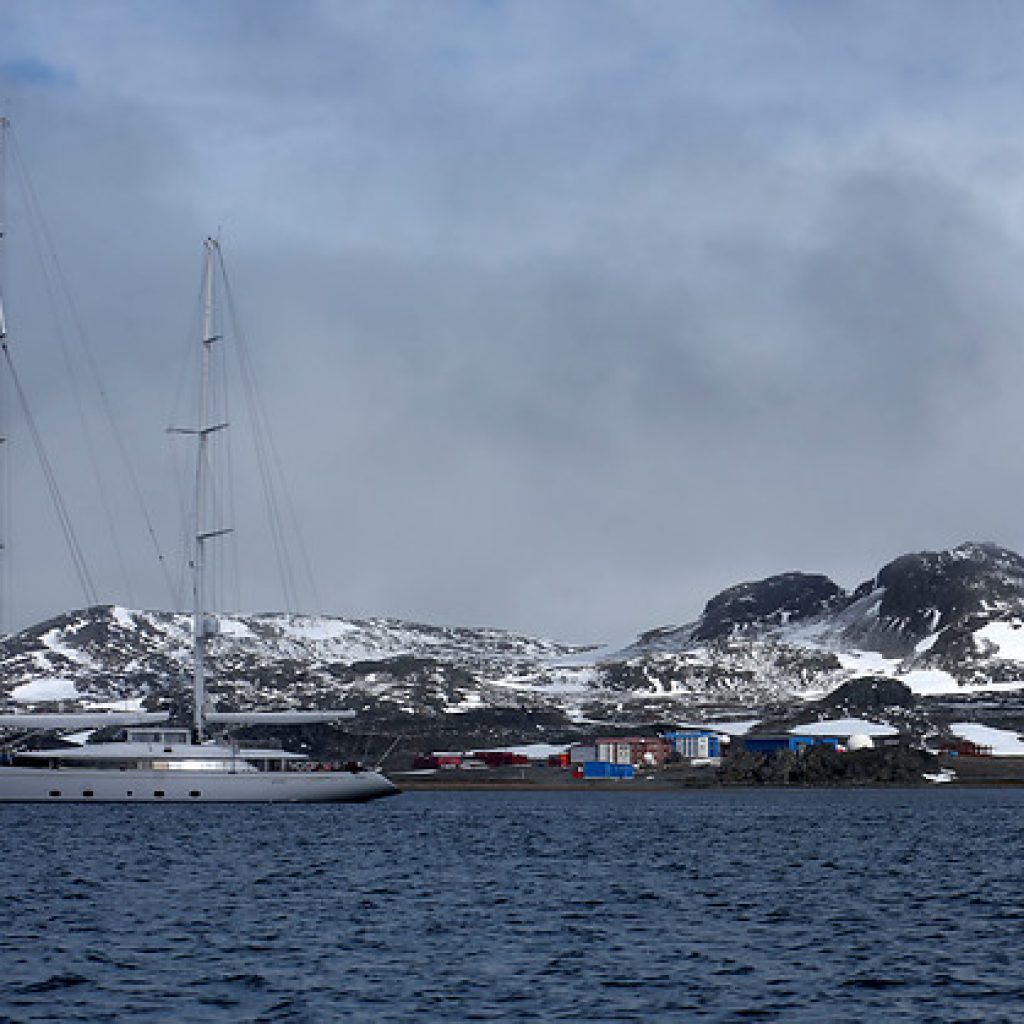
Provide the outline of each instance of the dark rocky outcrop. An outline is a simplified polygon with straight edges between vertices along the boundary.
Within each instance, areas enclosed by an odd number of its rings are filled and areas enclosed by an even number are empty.
[[[937,757],[922,750],[899,746],[878,748],[847,753],[838,752],[827,746],[815,746],[798,752],[785,750],[769,755],[756,754],[741,750],[730,753],[722,763],[717,779],[723,784],[753,786],[809,786],[924,785],[923,772],[936,771]]]
[[[852,717],[874,713],[895,708],[910,709],[915,706],[915,698],[910,688],[903,683],[887,677],[861,677],[845,683],[817,703],[819,708],[824,711],[837,711]]]
[[[942,632],[939,649],[954,642],[962,627],[977,625],[976,619],[983,614],[992,618],[992,612],[1024,613],[1024,557],[993,544],[970,542],[948,551],[915,553],[902,556],[884,566],[874,579],[862,584],[853,595],[854,601],[875,593],[878,598],[874,627],[902,639],[907,650],[927,636]]]
[[[724,591],[709,601],[693,632],[693,640],[706,641],[740,633],[749,627],[786,624],[821,615],[837,605],[845,596],[844,591],[825,575],[790,572],[758,581],[742,583]]]

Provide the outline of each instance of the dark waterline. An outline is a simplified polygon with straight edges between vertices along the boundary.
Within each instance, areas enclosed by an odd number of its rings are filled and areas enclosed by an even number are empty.
[[[1024,925],[1024,790],[718,791],[636,795],[608,793],[417,793],[365,806],[0,806],[4,923],[0,944],[0,1021],[732,1021],[1021,1021],[1024,987],[1016,966]]]

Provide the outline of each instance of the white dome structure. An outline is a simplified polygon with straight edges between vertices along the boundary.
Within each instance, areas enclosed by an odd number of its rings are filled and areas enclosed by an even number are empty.
[[[850,735],[847,742],[847,750],[851,752],[866,749],[872,749],[874,746],[874,742],[870,735],[862,733]]]

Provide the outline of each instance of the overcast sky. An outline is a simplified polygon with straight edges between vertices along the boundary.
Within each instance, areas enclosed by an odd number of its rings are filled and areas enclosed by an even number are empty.
[[[576,641],[613,641],[695,616],[711,594],[733,583],[794,569],[826,573],[851,588],[899,553],[985,538],[1024,550],[1024,133],[1024,6],[1002,2],[734,2],[539,0],[80,2],[0,0],[0,85],[14,137],[169,559],[179,562],[179,508],[166,433],[195,316],[202,238],[217,231],[318,589],[303,609],[497,626]],[[107,484],[128,575],[120,571],[88,472],[78,413],[13,173],[9,173],[5,298],[12,348],[102,600],[161,608],[172,604],[124,477]],[[12,621],[17,626],[84,603],[41,484],[13,425]],[[241,521],[262,514],[255,481],[235,481],[241,606],[280,609],[275,560],[258,528]],[[96,462],[116,464],[115,444],[95,432]]]

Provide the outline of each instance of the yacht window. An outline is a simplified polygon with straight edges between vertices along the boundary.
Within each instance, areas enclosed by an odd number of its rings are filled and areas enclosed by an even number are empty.
[[[91,797],[95,794],[93,790],[83,790],[83,794],[82,792],[83,797]]]
[[[205,759],[193,758],[178,760],[153,760],[150,765],[154,770],[167,771],[218,771],[223,770],[233,763],[222,759]],[[247,762],[237,761],[238,770],[247,770],[243,767]]]
[[[52,790],[48,792],[50,797],[61,797],[61,791],[57,790]]]
[[[200,797],[202,792],[197,790],[193,790],[189,793],[190,797]]]
[[[165,792],[161,790],[158,790],[154,791],[154,797],[160,797],[160,798],[164,797],[165,793]]]

